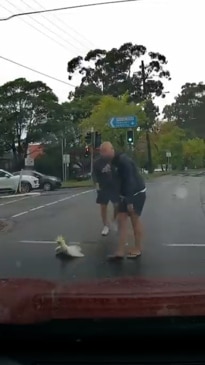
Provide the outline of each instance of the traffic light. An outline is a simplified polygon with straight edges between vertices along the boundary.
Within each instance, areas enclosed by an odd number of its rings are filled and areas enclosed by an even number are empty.
[[[134,134],[133,130],[128,130],[127,133],[127,143],[129,144],[133,144],[134,142]]]
[[[90,153],[89,148],[87,145],[85,148],[84,156],[87,157],[88,157]]]
[[[98,132],[88,132],[85,137],[85,141],[86,145],[90,146],[91,145],[95,148],[96,148],[100,147],[101,143],[101,134]]]
[[[91,132],[88,132],[85,137],[85,141],[87,145],[90,145],[91,143],[92,135],[91,137]]]
[[[101,134],[97,132],[95,132],[95,146],[93,147],[98,148],[99,148],[101,144]]]

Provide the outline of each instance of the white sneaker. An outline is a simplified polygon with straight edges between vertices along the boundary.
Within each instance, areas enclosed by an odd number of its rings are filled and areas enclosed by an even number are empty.
[[[103,236],[107,236],[109,232],[109,227],[108,226],[104,226],[104,227],[101,233],[102,235]]]

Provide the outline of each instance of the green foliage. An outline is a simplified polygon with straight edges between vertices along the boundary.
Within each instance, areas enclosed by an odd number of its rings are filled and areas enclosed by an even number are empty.
[[[190,139],[184,142],[183,147],[183,152],[185,163],[186,166],[190,168],[200,168],[204,167],[205,151],[205,144],[203,139],[195,138],[194,139]]]
[[[55,145],[49,145],[45,147],[44,154],[38,157],[35,161],[35,169],[41,173],[61,177],[62,173],[62,161],[61,150],[61,146],[62,145],[59,144]]]
[[[40,81],[30,82],[23,78],[21,78],[7,83],[0,87],[0,135],[3,136],[3,150],[13,150],[14,158],[22,160],[26,155],[29,142],[34,142],[42,138],[42,135],[47,134],[47,127],[55,114],[56,108],[58,104],[58,99],[49,87]]]
[[[80,136],[81,134],[79,127],[80,122],[85,118],[88,118],[90,115],[94,106],[99,100],[99,95],[91,95],[82,98],[81,100],[74,100],[70,102],[65,102],[60,105],[58,109],[58,114],[56,118],[51,126],[51,130],[53,131],[53,137],[54,141],[57,140],[62,140],[62,138],[66,138],[66,144],[68,148],[71,147],[77,146],[80,144],[81,140]]]
[[[174,120],[179,127],[185,129],[188,133],[190,137],[194,137],[205,138],[205,86],[202,82],[197,84],[195,83],[187,83],[182,86],[181,93],[175,98],[175,102],[170,105],[165,106],[164,111],[164,116],[169,120]]]
[[[166,155],[166,151],[170,151],[172,155],[170,161],[173,169],[183,169],[185,166],[189,168],[201,168],[205,166],[205,144],[203,139],[196,138],[188,139],[187,141],[187,135],[186,130],[180,128],[173,122],[165,122],[158,126],[158,132],[153,134],[152,135],[153,157],[155,162],[155,166],[159,164],[166,164],[167,160]]]
[[[154,103],[152,99],[149,99],[144,102],[144,109],[146,116],[146,122],[144,126],[143,124],[143,128],[146,130],[152,131],[153,128],[156,122],[156,119],[159,114],[159,107],[157,107]]]
[[[91,116],[88,118],[83,120],[80,126],[83,133],[85,135],[87,131],[91,131],[92,126],[96,132],[97,131],[102,134],[102,140],[104,141],[108,140],[112,142],[115,147],[123,149],[126,148],[126,130],[118,129],[114,129],[109,126],[109,121],[113,116],[120,117],[131,115],[136,115],[139,121],[139,125],[143,125],[146,121],[146,117],[141,105],[137,105],[137,106],[133,103],[129,104],[127,101],[127,97],[125,95],[123,98],[119,99],[112,96],[103,96],[100,101],[93,109]],[[138,133],[135,128],[135,141],[138,137]]]
[[[161,123],[160,129],[157,134],[152,136],[152,143],[154,147],[153,149],[154,153],[154,157],[155,165],[162,165],[167,163],[166,151],[170,151],[172,156],[170,161],[173,169],[179,169],[183,168],[184,163],[183,150],[183,144],[186,138],[186,132],[182,129],[177,126],[172,122]]]

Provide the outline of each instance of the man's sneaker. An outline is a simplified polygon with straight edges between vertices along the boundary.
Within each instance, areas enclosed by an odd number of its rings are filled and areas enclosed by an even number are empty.
[[[103,236],[107,236],[109,232],[109,227],[108,226],[104,226],[104,227],[101,233],[102,235]]]

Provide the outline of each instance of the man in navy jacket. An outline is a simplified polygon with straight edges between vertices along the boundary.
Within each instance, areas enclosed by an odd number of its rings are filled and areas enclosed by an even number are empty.
[[[111,160],[112,167],[113,167],[118,178],[117,187],[119,189],[120,201],[118,207],[119,240],[117,251],[109,258],[120,259],[124,258],[125,252],[125,244],[127,241],[127,218],[130,217],[134,233],[135,241],[135,247],[129,251],[127,258],[136,258],[140,256],[142,250],[141,246],[142,236],[142,224],[140,219],[146,198],[146,189],[144,180],[140,174],[138,169],[132,159],[124,153],[116,153],[111,143],[109,142],[104,142],[100,148],[101,155]]]

